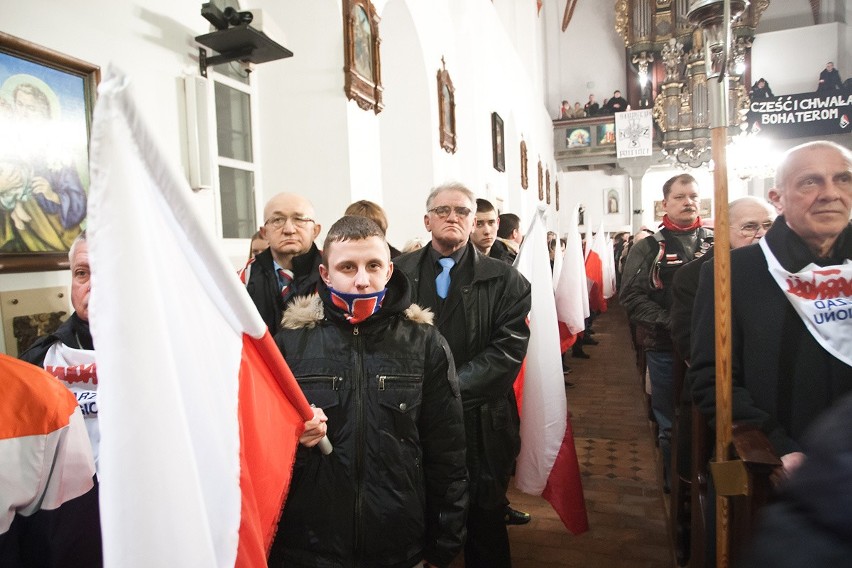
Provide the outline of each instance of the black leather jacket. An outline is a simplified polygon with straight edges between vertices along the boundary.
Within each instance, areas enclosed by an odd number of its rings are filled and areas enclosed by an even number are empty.
[[[381,311],[354,327],[329,300],[327,287],[320,281],[319,296],[297,299],[284,311],[283,328],[274,338],[310,403],[323,409],[328,417],[328,437],[335,450],[324,457],[317,448],[298,447],[290,491],[268,561],[270,567],[411,567],[423,559],[437,566],[447,567],[462,548],[468,495],[463,416],[457,380],[449,346],[431,323],[431,313],[411,303],[405,278],[398,272],[392,277]]]
[[[653,235],[634,243],[625,261],[619,298],[626,310],[630,321],[637,326],[637,340],[647,351],[672,351],[670,306],[672,293],[671,286],[674,274],[680,267],[706,253],[713,241],[713,233],[708,229],[700,227],[691,231],[674,232],[664,228]]]
[[[73,348],[94,350],[94,348],[88,322],[81,320],[75,311],[69,318],[58,327],[56,331],[37,340],[23,353],[19,355],[20,359],[40,367],[42,367],[48,350],[58,341]]]
[[[466,255],[472,255],[473,269],[472,281],[461,288],[462,299],[458,306],[464,311],[460,319],[456,313],[442,313],[437,325],[445,336],[458,335],[449,345],[465,345],[454,352],[465,415],[471,502],[482,508],[494,509],[505,505],[505,495],[514,462],[520,449],[519,424],[512,387],[527,351],[529,328],[526,321],[531,305],[530,285],[522,275],[511,266],[478,253],[469,241]],[[421,264],[428,255],[428,246],[395,259],[396,269],[403,271],[413,284],[415,302],[429,304],[417,296]]]
[[[278,331],[285,304],[282,298],[277,275],[274,268],[272,255],[270,249],[266,249],[255,257],[247,266],[244,271],[248,273],[246,285],[247,290],[262,318],[273,335]],[[321,262],[321,254],[316,245],[312,244],[310,250],[304,254],[294,257],[292,262],[294,275],[294,279],[291,285],[293,293],[290,297],[309,295],[315,292],[319,276],[318,267]]]

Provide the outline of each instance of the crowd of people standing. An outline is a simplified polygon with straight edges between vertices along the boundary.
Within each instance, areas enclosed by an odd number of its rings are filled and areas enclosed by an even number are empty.
[[[321,231],[312,203],[302,195],[281,192],[268,201],[250,260],[238,275],[315,412],[300,437],[290,490],[269,555],[269,566],[383,565],[403,568],[449,566],[461,552],[468,568],[512,566],[507,525],[529,523],[529,514],[511,508],[506,495],[520,447],[520,419],[513,386],[527,351],[531,285],[512,265],[523,239],[519,218],[479,199],[463,184],[449,183],[434,188],[425,200],[424,227],[432,237],[422,247],[404,254],[387,243],[387,217],[379,205],[366,201],[353,202],[330,228],[321,249],[315,243]],[[781,476],[791,481],[788,501],[795,504],[813,478],[849,479],[848,464],[827,461],[825,444],[807,442],[810,427],[852,390],[848,288],[852,278],[852,152],[836,144],[818,141],[793,148],[783,158],[768,202],[751,196],[730,203],[733,390],[733,418],[761,428],[782,460]],[[5,373],[18,379],[7,401],[52,420],[35,421],[26,450],[34,459],[19,461],[16,491],[32,498],[3,511],[6,531],[0,532],[0,562],[7,566],[99,566],[100,550],[98,508],[98,445],[96,352],[89,326],[90,269],[85,231],[69,250],[73,314],[59,329],[38,341],[20,357],[34,367],[0,357]],[[676,358],[688,361],[687,394],[710,421],[715,413],[715,333],[713,329],[713,233],[699,219],[700,187],[690,174],[679,174],[662,185],[664,217],[658,231],[615,237],[615,264],[620,267],[619,297],[635,329],[636,346],[645,352],[666,480],[673,476],[671,428],[674,419],[673,366]],[[848,529],[848,515],[799,516],[788,506],[775,511],[806,526],[827,559],[845,558],[849,543],[831,537]],[[61,390],[41,369],[89,368],[91,375],[67,377]],[[316,447],[324,436],[334,441],[334,452],[327,456]],[[548,236],[553,259],[560,241],[555,234]],[[54,463],[50,471],[36,471],[35,463]],[[789,282],[813,283],[812,289],[790,287]],[[810,446],[822,460],[807,461]]]
[[[560,108],[557,114],[556,120],[561,120],[596,116],[603,115],[611,115],[617,112],[622,112],[630,109],[629,103],[622,95],[621,90],[615,90],[611,98],[605,98],[602,105],[597,102],[594,94],[590,94],[587,101],[584,106],[579,102],[574,102],[573,108],[568,100],[563,100]]]

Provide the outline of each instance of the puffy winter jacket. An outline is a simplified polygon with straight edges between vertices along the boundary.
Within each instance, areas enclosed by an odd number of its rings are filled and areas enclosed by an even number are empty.
[[[458,384],[449,346],[431,323],[431,313],[410,303],[406,279],[399,273],[393,275],[381,310],[359,325],[351,325],[330,301],[328,290],[320,280],[318,296],[296,299],[286,310],[276,341],[309,402],[323,409],[328,418],[328,437],[335,450],[326,457],[316,448],[299,447],[289,494],[270,555],[269,566],[355,567],[411,567],[424,559],[438,566],[447,566],[462,548],[468,494],[464,429]]]

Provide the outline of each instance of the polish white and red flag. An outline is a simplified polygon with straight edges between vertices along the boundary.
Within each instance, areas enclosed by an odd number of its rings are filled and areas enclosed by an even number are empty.
[[[100,498],[104,561],[106,567],[266,567],[266,557],[287,492],[297,441],[312,412],[234,270],[217,247],[217,241],[197,217],[187,182],[160,152],[129,91],[127,78],[112,68],[100,86],[92,129],[88,231],[92,279],[90,322],[97,353],[100,433]]]
[[[589,314],[589,299],[584,262],[582,243],[577,223],[578,212],[576,208],[568,223],[566,238],[566,247],[564,253],[561,257],[561,268],[555,286],[555,297],[557,317],[559,323],[561,347],[563,352],[573,345],[581,332],[585,330],[585,319]]]
[[[617,293],[616,275],[613,243],[612,239],[605,236],[603,229],[603,223],[596,236],[596,246],[600,250],[602,261],[603,291],[604,298],[608,300]],[[601,242],[597,242],[598,237]]]
[[[588,284],[589,306],[591,311],[603,313],[607,311],[607,303],[604,294],[604,272],[603,263],[605,256],[603,249],[604,245],[603,225],[602,223],[597,233],[593,236],[590,229],[587,229],[586,247],[585,270]]]
[[[578,534],[589,529],[577,457],[567,405],[562,369],[557,320],[543,215],[544,211],[540,209],[535,216],[514,265],[531,283],[530,339],[525,363],[521,417],[521,449],[517,462],[515,482],[519,490],[532,495],[540,495],[550,503],[570,532]]]

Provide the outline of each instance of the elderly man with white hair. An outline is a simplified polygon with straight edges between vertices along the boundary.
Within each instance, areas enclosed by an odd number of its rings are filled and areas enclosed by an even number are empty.
[[[776,174],[776,186],[768,195],[780,215],[758,245],[732,251],[730,264],[732,336],[733,421],[757,425],[766,435],[783,462],[783,474],[791,474],[804,459],[801,446],[802,434],[818,416],[852,390],[852,224],[852,152],[832,142],[818,141],[797,146],[786,153]],[[712,419],[715,414],[715,344],[712,264],[703,267],[697,296],[690,371],[693,399],[703,414]]]

